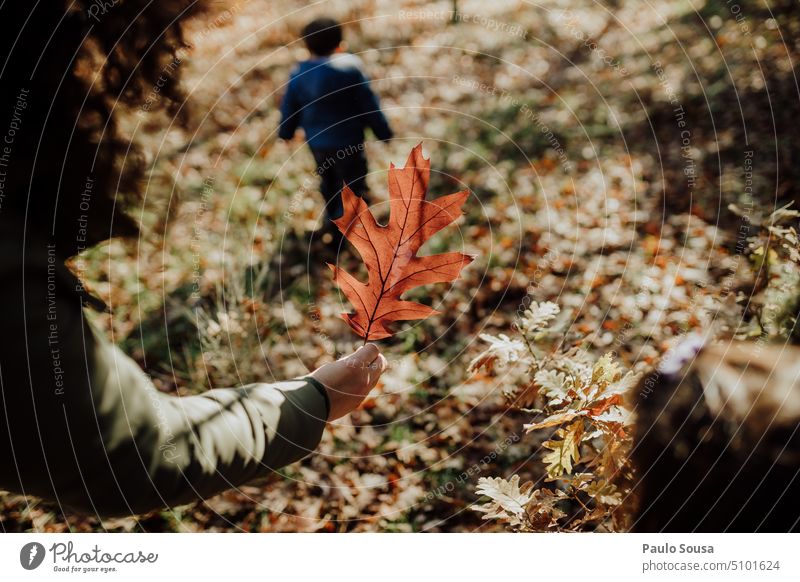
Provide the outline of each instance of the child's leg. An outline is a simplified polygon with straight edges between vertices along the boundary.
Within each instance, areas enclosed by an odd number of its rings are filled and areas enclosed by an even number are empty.
[[[316,165],[316,171],[320,177],[320,191],[326,204],[326,212],[328,219],[332,220],[340,217],[343,213],[343,207],[341,199],[341,194],[342,182],[337,169],[337,150],[321,149],[323,150],[311,149],[312,153],[314,157]]]
[[[348,185],[355,194],[363,198],[369,205],[369,200],[367,197],[368,189],[366,178],[368,170],[366,156],[363,147],[352,147],[348,155],[338,163],[338,168],[337,173],[341,176],[340,180]]]

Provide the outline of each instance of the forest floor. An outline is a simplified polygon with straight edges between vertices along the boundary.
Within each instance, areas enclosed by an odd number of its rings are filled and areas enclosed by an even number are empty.
[[[578,2],[461,1],[459,19],[451,21],[451,2],[356,1],[327,3],[345,24],[349,50],[361,56],[398,138],[386,144],[367,142],[373,201],[386,201],[388,164],[402,165],[412,147],[421,141],[433,168],[429,198],[469,188],[466,217],[433,239],[422,252],[462,249],[478,256],[459,280],[410,294],[442,312],[440,316],[400,327],[396,337],[380,342],[391,366],[362,409],[328,428],[317,453],[273,476],[266,485],[245,486],[202,502],[144,516],[110,520],[65,514],[47,503],[0,492],[0,522],[6,531],[487,531],[499,528],[471,509],[478,477],[518,475],[534,481],[542,478],[540,439],[523,433],[526,414],[509,406],[505,389],[517,380],[513,366],[491,376],[467,370],[470,361],[486,347],[479,334],[509,334],[520,307],[530,300],[556,302],[562,309],[555,326],[565,346],[580,346],[597,355],[613,350],[627,369],[646,369],[688,330],[716,325],[725,333],[748,333],[750,316],[736,297],[754,285],[756,270],[743,254],[741,220],[726,210],[731,202],[762,216],[796,193],[796,170],[787,170],[776,189],[774,158],[788,147],[777,134],[797,114],[764,105],[767,93],[792,95],[790,54],[798,54],[769,14],[752,2],[743,2],[743,17],[723,2],[614,2],[589,6]],[[323,213],[311,155],[301,141],[287,144],[276,140],[277,101],[292,65],[305,54],[295,32],[317,12],[298,1],[241,0],[194,27],[189,37],[194,46],[179,63],[189,90],[190,133],[170,127],[170,119],[143,111],[131,112],[125,122],[152,157],[153,169],[141,218],[146,228],[138,241],[112,241],[86,253],[74,265],[113,312],[93,320],[147,369],[161,390],[181,394],[238,383],[296,377],[361,344],[337,314],[349,310],[323,264],[337,255],[308,239]],[[354,265],[358,259],[347,249],[338,259]]]

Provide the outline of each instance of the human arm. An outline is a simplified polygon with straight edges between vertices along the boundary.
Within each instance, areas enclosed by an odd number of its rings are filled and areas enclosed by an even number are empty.
[[[300,122],[300,113],[301,105],[300,105],[295,84],[290,79],[280,105],[281,119],[278,131],[278,138],[285,140],[291,140],[295,134]]]
[[[393,132],[381,108],[379,99],[370,86],[369,80],[363,73],[358,71],[359,79],[356,87],[357,101],[360,109],[366,120],[366,126],[370,128],[378,139],[382,141],[389,141],[393,136]]]
[[[307,377],[287,381],[211,390],[194,396],[178,397],[160,392],[134,361],[103,337],[88,322],[65,277],[56,276],[51,297],[48,270],[41,263],[22,272],[4,273],[10,281],[24,279],[25,289],[7,286],[0,291],[7,326],[5,332],[18,339],[4,349],[0,358],[0,425],[0,488],[37,495],[75,509],[104,516],[134,514],[204,498],[264,476],[309,454],[317,446],[326,422],[355,408],[377,381],[386,364],[375,347],[364,347],[346,359],[324,366]]]

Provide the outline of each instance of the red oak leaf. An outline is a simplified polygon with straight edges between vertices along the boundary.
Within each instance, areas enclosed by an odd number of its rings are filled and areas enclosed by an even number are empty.
[[[462,214],[461,208],[470,193],[466,190],[429,201],[425,199],[430,175],[430,160],[423,157],[421,143],[412,150],[404,168],[397,168],[392,164],[389,171],[390,216],[387,226],[378,224],[365,202],[345,186],[342,194],[344,209],[343,216],[334,221],[339,230],[357,249],[368,271],[368,282],[364,284],[342,269],[330,264],[335,282],[353,305],[355,312],[342,314],[342,318],[366,341],[389,337],[393,333],[385,326],[395,321],[424,319],[439,312],[427,306],[400,299],[401,293],[422,285],[452,281],[458,278],[461,269],[472,261],[474,257],[457,252],[426,256],[416,256],[419,249],[433,235],[451,223]]]

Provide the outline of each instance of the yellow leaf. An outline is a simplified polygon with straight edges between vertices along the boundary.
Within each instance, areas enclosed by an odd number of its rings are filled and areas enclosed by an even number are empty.
[[[609,351],[595,363],[592,374],[592,383],[600,385],[604,387],[621,377],[621,369],[613,360],[613,354]]]
[[[590,483],[586,489],[586,493],[596,500],[598,503],[615,506],[620,505],[622,501],[621,497],[621,493],[614,484],[612,484],[603,479]]]
[[[546,471],[550,480],[555,479],[564,474],[570,475],[574,465],[578,460],[580,456],[580,445],[583,432],[583,420],[578,420],[568,427],[557,431],[556,436],[561,437],[560,440],[548,440],[542,445],[552,451],[543,457],[546,467]]]
[[[564,424],[573,420],[579,416],[585,415],[587,411],[567,411],[554,414],[548,417],[544,420],[538,423],[522,425],[527,432]]]

